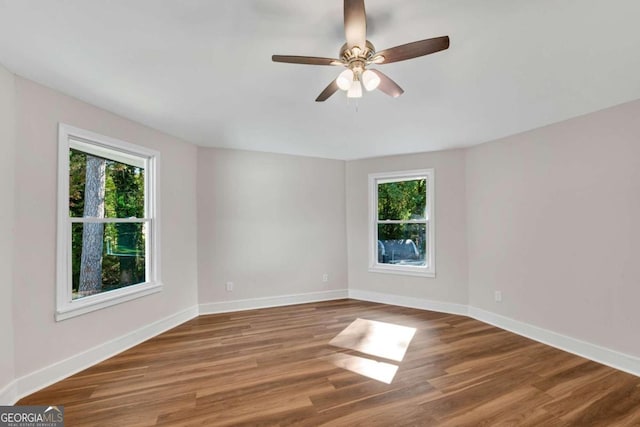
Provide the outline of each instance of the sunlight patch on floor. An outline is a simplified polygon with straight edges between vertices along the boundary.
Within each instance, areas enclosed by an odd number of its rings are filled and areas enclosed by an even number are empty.
[[[415,328],[388,323],[358,318],[329,342],[330,345],[340,348],[350,350],[380,358],[401,362],[416,332]],[[343,353],[337,353],[323,358],[336,366],[387,384],[390,384],[395,376],[399,366],[390,363],[382,362],[367,358]]]
[[[367,358],[340,353],[336,353],[327,357],[324,359],[336,366],[367,377],[387,384],[391,383],[398,369],[398,366],[384,362],[380,362]]]
[[[401,362],[416,331],[414,328],[382,322],[363,319],[358,318],[328,343],[337,347],[349,349],[374,356]]]

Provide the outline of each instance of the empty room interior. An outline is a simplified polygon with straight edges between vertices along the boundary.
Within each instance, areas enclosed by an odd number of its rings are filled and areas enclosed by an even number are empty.
[[[238,0],[0,0],[0,406],[17,421],[29,407],[74,426],[236,425],[437,426],[640,426],[640,29],[640,2],[635,0],[339,1]]]

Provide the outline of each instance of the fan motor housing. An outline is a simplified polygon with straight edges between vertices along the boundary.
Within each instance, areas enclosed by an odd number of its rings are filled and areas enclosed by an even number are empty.
[[[346,63],[350,63],[354,61],[360,61],[364,62],[370,59],[374,55],[375,51],[375,47],[370,41],[366,40],[366,45],[364,49],[356,47],[350,49],[346,43],[341,48],[339,57]]]

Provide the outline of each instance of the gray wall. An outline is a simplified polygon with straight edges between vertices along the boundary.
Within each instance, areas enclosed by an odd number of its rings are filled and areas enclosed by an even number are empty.
[[[13,301],[18,310],[14,311],[16,370],[15,375],[19,377],[84,351],[193,306],[197,303],[196,147],[166,135],[21,78],[16,78],[16,130],[18,139],[16,162],[16,234]],[[54,321],[55,301],[56,254],[57,138],[58,121],[161,151],[160,195],[162,274],[164,288],[162,292],[59,322]]]
[[[346,255],[344,161],[330,160],[234,150],[199,148],[198,153],[198,232],[199,304],[233,300],[308,293],[347,288],[347,259]],[[234,292],[226,292],[225,285],[228,280],[234,283]],[[330,275],[327,283],[322,282],[323,273]]]
[[[14,180],[14,158],[16,141],[15,136],[15,96],[14,75],[0,66],[0,146],[2,150],[0,157],[0,397],[2,394],[2,390],[14,380],[14,331],[12,301],[13,288],[14,218],[15,201]]]
[[[467,217],[469,241],[469,284],[471,305],[579,339],[640,357],[640,342],[638,338],[640,285],[640,100],[575,119],[472,148],[467,151]],[[494,290],[502,290],[503,303],[494,303]]]
[[[349,261],[349,288],[452,303],[466,304],[468,296],[467,279],[466,211],[465,188],[465,154],[461,149],[437,152],[368,159],[347,162],[346,169],[348,257]],[[429,278],[373,273],[368,272],[368,174],[372,173],[410,170],[411,169],[435,168],[435,238],[436,278]]]

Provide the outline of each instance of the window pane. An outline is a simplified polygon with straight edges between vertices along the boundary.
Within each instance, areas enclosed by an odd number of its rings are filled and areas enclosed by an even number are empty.
[[[378,220],[397,220],[426,219],[426,179],[423,178],[397,182],[383,183],[378,183]]]
[[[377,255],[378,263],[386,264],[426,266],[426,235],[427,225],[423,223],[419,224],[378,224],[378,232]]]
[[[145,282],[146,278],[145,237],[145,223],[73,223],[72,228],[72,294],[74,299],[105,292]]]
[[[75,149],[70,149],[69,197],[70,217],[114,218],[145,217],[144,208],[144,168],[134,166],[116,161],[94,156]]]

